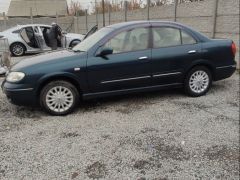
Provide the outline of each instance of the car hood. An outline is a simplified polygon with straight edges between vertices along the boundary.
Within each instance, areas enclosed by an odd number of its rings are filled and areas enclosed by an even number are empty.
[[[84,53],[78,53],[68,50],[62,50],[60,51],[56,51],[43,54],[34,56],[21,61],[13,66],[11,69],[11,71],[20,71],[25,69],[29,67],[33,67],[33,66],[37,69],[39,66],[44,65],[49,65],[58,63],[64,61],[68,61],[72,59],[76,59],[76,55],[79,60]]]
[[[5,33],[4,32],[0,32],[0,38],[4,37],[5,35]]]

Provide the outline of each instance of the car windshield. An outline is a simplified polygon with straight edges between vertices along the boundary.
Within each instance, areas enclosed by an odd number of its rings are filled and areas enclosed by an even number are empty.
[[[84,40],[72,49],[74,50],[72,51],[78,51],[85,52],[87,51],[103,38],[103,37],[112,31],[114,30],[110,28],[103,28],[99,30]]]

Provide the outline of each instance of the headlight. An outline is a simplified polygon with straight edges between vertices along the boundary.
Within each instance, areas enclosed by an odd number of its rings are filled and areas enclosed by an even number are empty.
[[[11,82],[17,82],[21,80],[25,77],[25,74],[21,72],[11,72],[7,75],[6,80],[6,81]]]

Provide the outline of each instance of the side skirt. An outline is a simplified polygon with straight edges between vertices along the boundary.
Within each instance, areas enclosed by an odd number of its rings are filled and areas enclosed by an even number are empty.
[[[181,83],[175,83],[173,84],[169,84],[153,86],[143,87],[137,88],[127,89],[112,91],[101,92],[95,93],[91,93],[83,94],[83,96],[82,96],[84,100],[96,98],[103,97],[119,95],[134,93],[141,92],[151,91],[155,91],[163,89],[172,88],[178,88],[182,87],[183,84]]]

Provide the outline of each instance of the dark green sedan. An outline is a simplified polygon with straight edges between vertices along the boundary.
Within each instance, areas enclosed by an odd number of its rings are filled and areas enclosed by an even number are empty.
[[[39,105],[48,112],[54,115],[64,115],[70,113],[79,102],[80,99],[86,99],[109,96],[121,95],[127,93],[150,91],[166,88],[184,88],[186,93],[191,96],[198,97],[206,94],[211,86],[212,82],[224,79],[230,77],[234,72],[236,68],[235,56],[236,52],[236,45],[230,40],[210,39],[198,32],[190,28],[180,24],[171,22],[151,21],[138,21],[136,22],[129,22],[112,25],[101,29],[94,34],[83,41],[71,50],[63,50],[36,56],[22,61],[11,68],[2,85],[3,90],[12,103],[20,105]]]

